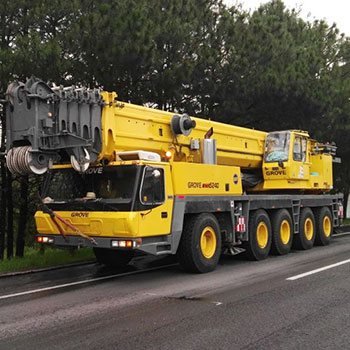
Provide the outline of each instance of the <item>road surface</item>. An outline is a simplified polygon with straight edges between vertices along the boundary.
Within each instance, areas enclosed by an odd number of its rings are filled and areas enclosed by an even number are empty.
[[[186,274],[171,260],[137,258],[135,265],[122,272],[108,271],[95,264],[67,269],[0,279],[0,349],[124,349],[331,349],[350,349],[350,235],[343,234],[334,238],[329,247],[316,247],[309,251],[294,251],[286,256],[269,258],[260,262],[249,262],[240,257],[223,257],[216,271],[202,275]]]

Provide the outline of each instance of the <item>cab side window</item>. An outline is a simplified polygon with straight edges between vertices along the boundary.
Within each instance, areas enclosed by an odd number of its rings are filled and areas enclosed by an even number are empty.
[[[156,168],[146,167],[144,172],[142,186],[140,194],[140,199],[142,204],[147,205],[159,204],[164,202],[165,198],[164,189],[164,173],[163,169]]]
[[[307,142],[305,138],[300,137],[296,137],[294,141],[293,150],[293,160],[298,161],[305,162],[306,160],[306,152]]]
[[[302,138],[302,161],[305,162],[306,162],[307,146],[307,142],[306,138]]]

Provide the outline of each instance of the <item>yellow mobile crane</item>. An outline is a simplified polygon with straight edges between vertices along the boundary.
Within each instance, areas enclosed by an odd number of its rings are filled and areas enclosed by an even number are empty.
[[[38,242],[62,246],[84,246],[93,247],[97,260],[103,264],[120,266],[129,262],[137,251],[155,255],[176,254],[185,270],[202,273],[214,270],[222,252],[236,254],[244,251],[250,259],[259,260],[266,258],[270,252],[281,255],[289,252],[292,246],[301,249],[310,249],[315,244],[328,245],[334,227],[340,225],[342,217],[342,196],[327,193],[332,189],[332,158],[335,153],[335,146],[315,142],[306,131],[294,130],[278,131],[269,133],[166,112],[119,101],[114,93],[75,87],[51,87],[33,77],[24,84],[17,82],[10,84],[7,91],[7,165],[12,173],[21,175],[32,173],[44,176],[41,194],[43,206],[35,215]]]

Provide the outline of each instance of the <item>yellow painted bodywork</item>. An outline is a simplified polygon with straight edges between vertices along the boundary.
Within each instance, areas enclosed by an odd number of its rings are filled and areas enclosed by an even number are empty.
[[[242,195],[242,190],[240,167],[230,166],[199,164],[179,162],[174,162],[172,165],[172,176],[174,192],[177,195]]]
[[[89,236],[136,238],[170,234],[171,229],[173,202],[174,195],[196,195],[200,196],[217,195],[242,195],[242,189],[240,168],[233,166],[224,166],[190,163],[181,162],[165,163],[134,161],[119,161],[115,162],[111,162],[111,166],[131,164],[148,165],[158,168],[164,169],[165,185],[165,202],[151,210],[146,210],[139,212],[62,211],[57,213],[83,233]],[[59,230],[48,215],[39,210],[35,215],[35,219],[38,233],[45,234],[59,234]],[[78,235],[75,231],[63,224],[60,225],[65,234],[74,235]],[[167,217],[162,217],[162,213],[167,213]]]
[[[207,131],[212,127],[214,132],[213,136],[217,141],[217,164],[239,166],[245,168],[254,168],[261,167],[265,138],[267,133],[260,131],[220,123],[198,118],[191,118],[196,121],[196,126],[189,136],[178,135],[175,140],[170,127],[170,122],[174,113],[167,112],[128,103],[116,102],[116,94],[103,92],[102,96],[107,103],[102,112],[102,150],[100,154],[100,159],[115,159],[114,152],[137,150],[153,151],[164,157],[166,151],[173,150],[174,160],[197,163],[201,162],[201,156],[199,150],[190,150],[190,143],[192,139],[203,139]]]
[[[117,237],[138,237],[140,213],[134,212],[112,212],[78,211],[61,211],[57,213],[67,221],[73,225],[83,233],[90,236]],[[38,233],[47,234],[60,234],[58,229],[51,219],[49,215],[38,210],[35,215],[35,220]],[[64,233],[70,235],[77,235],[76,232],[60,222],[60,225]]]
[[[269,190],[309,190],[310,192],[325,191],[332,189],[333,182],[332,175],[332,156],[329,154],[314,153],[315,141],[309,139],[309,135],[307,133],[298,131],[291,131],[289,152],[288,157],[288,161],[284,161],[282,166],[276,162],[263,162],[262,169],[264,181],[252,189],[252,192],[257,192]],[[296,137],[303,137],[307,139],[307,147],[306,156],[303,161],[293,160],[293,148],[292,146]]]
[[[169,234],[171,225],[173,204],[173,189],[169,163],[158,163],[132,162],[113,162],[114,166],[137,163],[140,165],[150,165],[155,167],[164,169],[165,191],[165,199],[164,203],[154,208],[137,212],[95,211],[60,211],[56,213],[76,227],[81,232],[89,236],[114,237],[119,237],[134,238],[164,235]],[[39,210],[35,215],[35,220],[38,233],[45,234],[60,234],[59,230],[48,215]],[[74,235],[78,235],[76,232],[64,224],[60,223],[62,229],[65,234]],[[162,217],[162,213],[167,213],[167,217]]]
[[[133,238],[165,235],[170,233],[171,216],[172,204],[172,200],[168,200],[163,204],[153,209],[148,214],[148,211],[134,212],[78,211],[60,211],[56,213],[76,227],[80,232],[88,236],[101,237],[112,237]],[[49,215],[40,211],[36,211],[35,218],[37,232],[41,234],[60,234],[58,229],[51,219]],[[61,223],[60,224],[64,234],[78,236],[77,232],[65,225]],[[168,212],[167,218],[161,218],[161,212]],[[85,215],[82,217],[75,216],[77,215]]]
[[[252,189],[251,192],[300,190],[315,191],[326,191],[332,189],[332,156],[324,153],[314,152],[316,142],[309,139],[309,135],[300,131],[290,131],[290,145],[288,159],[281,164],[277,162],[265,162],[264,157],[266,133],[258,131],[196,118],[196,126],[188,136],[181,135],[175,136],[171,133],[170,122],[174,114],[162,111],[117,101],[115,93],[103,92],[103,98],[106,103],[102,112],[102,148],[98,160],[109,161],[109,166],[128,165],[128,161],[118,161],[117,152],[138,150],[156,152],[161,156],[162,161],[158,163],[133,160],[132,164],[147,165],[164,169],[165,195],[165,202],[157,207],[139,212],[67,212],[57,212],[85,235],[99,237],[107,237],[136,238],[171,234],[173,203],[175,195],[207,196],[242,195],[244,191],[242,185],[242,172],[246,169],[262,169],[263,181]],[[191,141],[200,141],[211,127],[213,130],[213,137],[217,143],[217,165],[201,164],[201,149],[191,149]],[[38,232],[42,234],[59,234],[59,231],[48,214],[38,211],[35,217]],[[304,137],[307,141],[307,152],[304,161],[293,160],[293,142],[296,137]],[[257,234],[257,240],[260,247],[266,246],[266,228],[262,225]],[[213,245],[209,245],[209,235],[203,237],[203,253],[211,256]],[[61,223],[61,227],[65,234],[76,235],[78,234]],[[170,149],[172,156],[169,162],[165,155]],[[66,165],[58,165],[54,168],[67,167]],[[286,232],[283,240],[287,240]]]
[[[175,138],[171,132],[170,123],[173,113],[158,110],[141,106],[117,101],[117,95],[113,93],[102,92],[103,99],[107,102],[102,113],[102,150],[98,159],[116,160],[115,152],[139,150],[157,152],[165,161],[165,153],[169,150],[173,152],[172,162],[201,163],[201,155],[200,150],[192,150],[190,146],[192,140],[201,140],[211,127],[214,132],[212,138],[216,139],[217,145],[217,164],[235,166],[245,169],[263,169],[264,181],[251,190],[255,192],[270,190],[330,190],[332,186],[332,167],[328,160],[332,156],[322,155],[313,156],[311,150],[314,144],[309,138],[308,133],[296,130],[291,132],[289,155],[289,160],[284,163],[284,170],[275,163],[267,163],[263,161],[264,150],[267,133],[260,131],[220,123],[198,118],[191,118],[196,121],[196,126],[191,132],[189,136],[179,135]],[[307,138],[308,150],[306,160],[302,162],[293,160],[292,153],[292,146],[296,136]]]
[[[331,155],[327,154],[317,154],[315,155],[311,155],[310,160],[311,158],[310,173],[310,186],[315,189],[319,188],[328,190],[332,189],[333,182],[332,165],[333,160]]]
[[[154,163],[152,166],[164,169],[165,197],[165,202],[151,210],[142,211],[139,215],[139,224],[140,224],[138,233],[140,238],[141,237],[160,235],[169,234],[171,230],[172,217],[173,203],[173,194],[174,194],[172,182],[172,178],[171,173],[170,164],[158,164]],[[162,217],[162,213],[166,212],[168,217],[164,218]]]

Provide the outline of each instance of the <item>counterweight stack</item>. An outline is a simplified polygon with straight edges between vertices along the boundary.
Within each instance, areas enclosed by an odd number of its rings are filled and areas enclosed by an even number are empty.
[[[51,88],[46,84],[32,77],[25,84],[17,82],[10,84],[7,90],[7,165],[11,172],[22,175],[30,173],[43,174],[54,162],[70,160],[74,168],[79,171],[85,171],[91,161],[95,161],[101,149],[101,114],[103,103],[99,90],[73,87],[65,88],[61,87]]]

